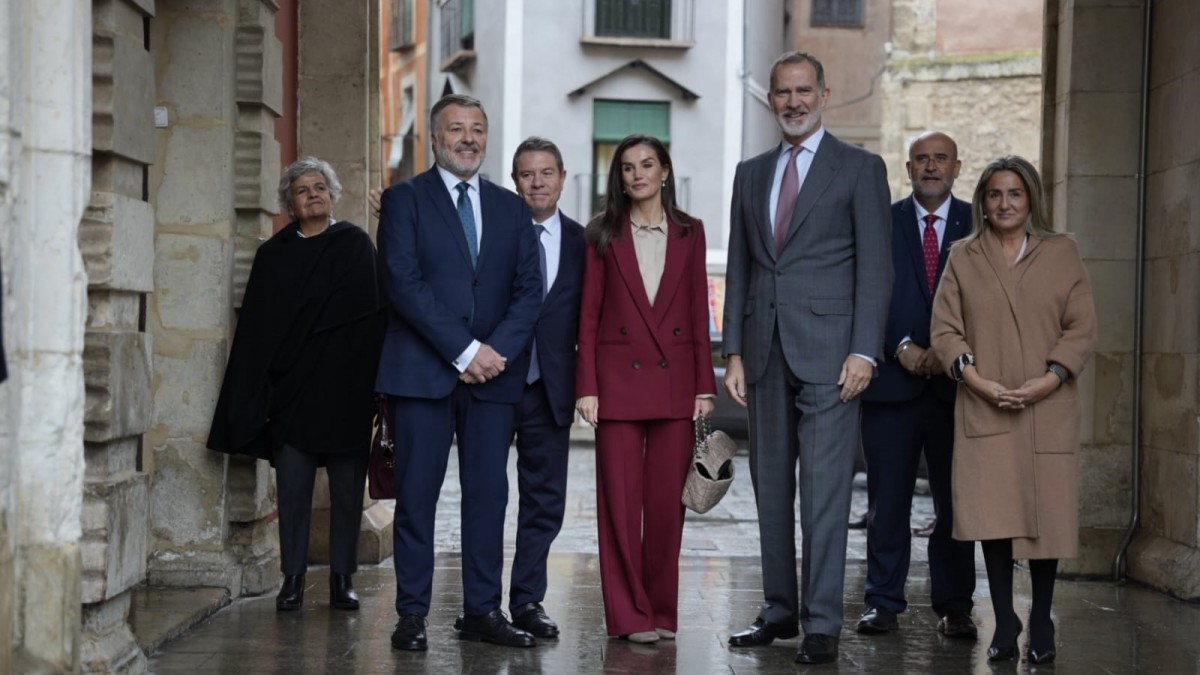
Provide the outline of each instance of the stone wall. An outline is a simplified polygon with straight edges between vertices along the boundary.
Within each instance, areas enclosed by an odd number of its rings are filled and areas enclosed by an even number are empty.
[[[1019,154],[1038,164],[1041,139],[1041,54],[1035,53],[996,54],[967,57],[942,56],[890,59],[882,78],[883,112],[880,153],[886,162],[893,198],[898,199],[912,191],[904,167],[911,139],[929,129],[944,131],[957,141],[962,167],[954,192],[958,197],[969,200],[982,169],[992,159],[1005,154]]]
[[[264,592],[279,582],[273,498],[269,470],[265,463],[227,457],[206,449],[205,443],[222,376],[237,307],[257,245],[270,234],[279,166],[279,148],[272,124],[280,109],[282,83],[279,41],[274,37],[274,3],[269,0],[217,0],[201,3],[159,0],[151,38],[154,48],[157,103],[166,112],[166,126],[156,131],[155,162],[149,176],[150,198],[155,205],[154,292],[147,303],[146,322],[153,339],[153,418],[144,440],[144,465],[154,478],[150,494],[151,549],[147,573],[151,584],[221,586],[235,595]]]
[[[1139,100],[1142,29],[1140,2],[1114,2],[1102,7],[1065,0],[1050,0],[1047,4],[1045,39],[1046,48],[1043,168],[1056,229],[1072,232],[1077,238],[1093,286],[1099,331],[1096,354],[1079,382],[1084,412],[1080,466],[1080,556],[1060,566],[1065,573],[1108,575],[1129,516],[1134,327],[1136,184],[1138,157]]]
[[[1151,49],[1145,259],[1143,394],[1142,532],[1130,553],[1130,575],[1188,600],[1200,597],[1200,413],[1200,263],[1200,133],[1194,120],[1200,105],[1200,54],[1194,37],[1200,33],[1200,6],[1189,0],[1158,0],[1153,7]],[[1100,45],[1122,37],[1124,22],[1140,21],[1141,8],[1091,12],[1105,21]]]

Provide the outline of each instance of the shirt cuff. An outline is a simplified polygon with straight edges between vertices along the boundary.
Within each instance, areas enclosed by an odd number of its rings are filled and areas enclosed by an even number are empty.
[[[856,353],[851,354],[863,359],[870,363],[873,367],[877,366],[876,360],[872,357],[862,354]]]
[[[466,372],[467,368],[474,358],[482,345],[478,340],[473,340],[470,344],[453,362],[454,367],[461,373]]]

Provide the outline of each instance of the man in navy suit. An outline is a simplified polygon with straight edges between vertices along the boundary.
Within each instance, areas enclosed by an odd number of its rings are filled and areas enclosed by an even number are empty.
[[[513,156],[512,178],[530,211],[545,263],[543,270],[545,295],[534,330],[533,353],[523,396],[517,407],[516,426],[517,467],[520,502],[516,543],[509,593],[513,624],[539,638],[557,637],[559,629],[542,608],[547,586],[547,558],[551,544],[561,528],[565,510],[570,427],[574,420],[576,348],[585,245],[583,226],[559,212],[558,201],[567,175],[559,149],[549,140],[534,136],[520,143]]]
[[[429,116],[436,167],[384,191],[377,245],[392,309],[375,389],[389,396],[394,428],[397,496],[394,526],[394,555],[397,581],[396,604],[399,620],[391,638],[394,649],[427,650],[425,620],[430,608],[434,562],[433,535],[436,507],[452,441],[456,437],[462,493],[463,611],[460,638],[516,647],[532,647],[535,637],[511,625],[502,611],[503,526],[508,490],[506,475],[507,456],[517,405],[522,399],[529,370],[529,347],[543,295],[537,242],[526,205],[517,195],[481,178],[478,173],[486,152],[488,121],[479,100],[451,94],[435,103]]]
[[[920,457],[924,451],[937,520],[928,545],[932,608],[940,617],[937,630],[948,637],[975,638],[977,630],[970,616],[975,581],[974,544],[952,540],[951,472],[956,384],[942,370],[929,346],[932,301],[951,245],[971,230],[971,205],[950,195],[961,166],[955,142],[944,133],[926,131],[911,144],[906,168],[914,189],[912,195],[892,205],[894,281],[885,335],[884,352],[889,357],[878,365],[878,375],[862,395],[862,438],[868,473],[868,573],[865,598],[866,610],[857,624],[857,633],[882,634],[898,628],[897,614],[907,609],[904,588],[910,564],[911,533],[909,523],[913,491]]]

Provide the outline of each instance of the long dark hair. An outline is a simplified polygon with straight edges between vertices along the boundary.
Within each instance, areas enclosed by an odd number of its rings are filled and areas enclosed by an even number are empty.
[[[629,149],[638,145],[645,145],[653,149],[660,164],[670,170],[660,193],[665,215],[682,227],[684,236],[689,234],[695,219],[680,209],[676,203],[675,174],[667,148],[659,139],[649,135],[633,134],[623,139],[615,150],[609,171],[604,210],[593,217],[586,227],[585,235],[588,242],[596,247],[598,253],[604,256],[612,239],[620,236],[624,217],[631,210],[631,200],[624,188],[622,165],[623,154]]]

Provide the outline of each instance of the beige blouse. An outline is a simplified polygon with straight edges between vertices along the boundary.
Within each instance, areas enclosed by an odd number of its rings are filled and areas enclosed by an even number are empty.
[[[650,304],[653,305],[661,280],[665,264],[667,241],[667,232],[666,217],[664,212],[663,219],[655,226],[645,226],[634,223],[632,225],[633,242],[640,273]]]

